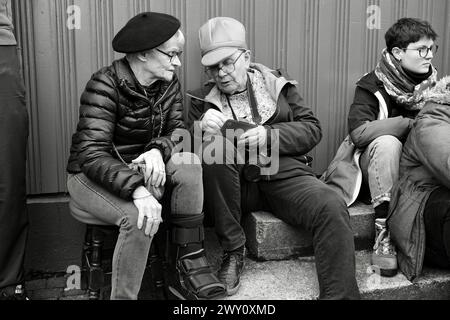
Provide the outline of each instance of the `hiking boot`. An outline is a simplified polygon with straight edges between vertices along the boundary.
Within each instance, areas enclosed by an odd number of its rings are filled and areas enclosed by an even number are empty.
[[[242,247],[232,251],[225,251],[222,258],[222,262],[220,270],[218,276],[219,280],[225,285],[228,297],[236,294],[240,286],[240,278],[244,268],[244,261],[246,253],[246,249],[245,246]]]
[[[374,250],[371,256],[371,264],[374,271],[382,276],[391,277],[397,275],[397,256],[395,248],[390,239],[390,235],[387,229],[386,224],[386,219],[380,219],[375,219],[375,225],[376,237],[375,244],[373,248]]]

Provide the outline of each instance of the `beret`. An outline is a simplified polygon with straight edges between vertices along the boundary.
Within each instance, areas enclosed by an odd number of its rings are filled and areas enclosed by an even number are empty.
[[[156,12],[145,12],[137,15],[128,21],[126,25],[116,34],[112,42],[112,46],[114,51],[122,53],[133,53],[145,51],[157,47],[171,38],[177,31],[180,27],[181,23],[178,19],[170,15]]]

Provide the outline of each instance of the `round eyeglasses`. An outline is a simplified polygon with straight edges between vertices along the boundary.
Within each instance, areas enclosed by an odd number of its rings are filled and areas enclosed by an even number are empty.
[[[241,52],[235,60],[231,62],[228,60],[222,63],[222,66],[219,64],[212,66],[207,67],[205,68],[205,72],[210,78],[214,78],[219,72],[221,69],[225,74],[229,74],[232,73],[235,69],[235,64],[239,59],[242,55],[242,54],[246,52],[245,50],[241,50]]]
[[[402,48],[402,50],[415,50],[419,52],[420,57],[425,58],[427,57],[429,52],[431,51],[433,55],[433,56],[437,53],[439,45],[433,45],[430,47],[424,47],[412,49],[413,48]]]
[[[172,63],[176,56],[177,58],[178,56],[179,60],[182,53],[182,51],[179,52],[167,53],[161,50],[156,48],[155,50],[165,55],[170,58],[169,62]]]

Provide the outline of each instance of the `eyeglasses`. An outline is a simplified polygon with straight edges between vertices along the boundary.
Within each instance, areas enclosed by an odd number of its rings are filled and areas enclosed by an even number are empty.
[[[433,53],[433,57],[437,52],[438,50],[438,45],[433,45],[430,47],[423,47],[414,49],[408,48],[402,48],[402,50],[417,50],[419,53],[420,57],[425,58],[428,56],[429,51],[431,51]]]
[[[212,66],[207,67],[206,66],[205,71],[208,76],[212,78],[216,76],[219,72],[221,69],[225,74],[229,74],[232,73],[235,69],[235,64],[246,50],[241,50],[241,52],[237,58],[232,62],[228,62],[230,61],[228,60],[221,64],[223,65],[221,67],[220,64],[219,64]]]
[[[178,52],[174,52],[173,54],[170,54],[156,48],[155,50],[165,55],[170,58],[169,62],[172,63],[175,58],[176,57],[180,58],[180,57],[182,53],[182,51]]]

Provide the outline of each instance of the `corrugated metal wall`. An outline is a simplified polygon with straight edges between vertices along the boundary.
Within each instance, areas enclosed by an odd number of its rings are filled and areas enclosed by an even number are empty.
[[[324,138],[314,152],[314,167],[317,172],[324,170],[346,132],[346,119],[349,106],[353,97],[354,84],[361,75],[374,68],[384,45],[384,33],[391,24],[399,18],[405,16],[422,18],[430,21],[440,36],[439,40],[440,50],[434,62],[442,75],[450,73],[450,1],[444,0],[205,0],[13,0],[16,13],[16,27],[23,54],[23,63],[31,125],[29,149],[28,190],[30,194],[56,193],[65,191],[65,168],[72,134],[76,127],[79,97],[90,75],[119,56],[112,51],[110,44],[115,33],[135,14],[147,10],[164,12],[177,16],[181,21],[187,40],[180,77],[185,90],[194,89],[202,83],[203,72],[200,63],[197,30],[208,18],[216,16],[230,16],[242,21],[248,29],[248,41],[256,61],[272,67],[284,67],[300,84],[300,92],[322,122]],[[66,23],[74,14],[67,9],[74,4],[80,8],[80,29],[69,29]],[[367,21],[378,11],[367,11],[371,5],[379,8],[380,28],[368,28]]]

